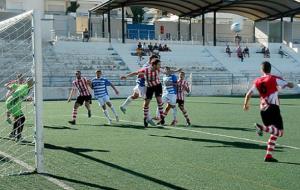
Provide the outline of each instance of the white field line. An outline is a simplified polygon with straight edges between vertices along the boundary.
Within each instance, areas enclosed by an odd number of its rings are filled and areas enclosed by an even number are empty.
[[[266,142],[264,141],[255,140],[246,138],[231,136],[222,134],[214,133],[207,132],[199,130],[195,130],[187,128],[181,128],[175,127],[163,126],[166,128],[176,130],[188,131],[189,132],[200,133],[213,136],[223,137],[232,139],[236,139],[245,141],[254,142],[262,144],[266,144]],[[278,144],[276,145],[279,146],[284,147],[292,149],[300,150],[300,148],[298,147],[286,145]],[[143,125],[143,123],[141,122],[130,121],[126,120],[120,120],[122,119],[118,120],[125,123],[132,123],[140,125]],[[106,119],[105,117],[99,116],[94,116],[94,115],[91,117],[97,117],[102,119]],[[81,114],[79,115],[85,116],[87,116],[83,114]],[[70,115],[63,115],[66,116],[70,117]]]
[[[4,152],[0,151],[0,155],[4,156],[4,157],[8,158],[21,166],[32,172],[36,169],[35,168],[20,160],[19,160],[16,158]],[[42,174],[43,175],[39,175],[42,177],[58,186],[65,190],[73,190],[75,189],[67,185],[61,181],[58,180],[52,177],[50,177],[46,175]]]

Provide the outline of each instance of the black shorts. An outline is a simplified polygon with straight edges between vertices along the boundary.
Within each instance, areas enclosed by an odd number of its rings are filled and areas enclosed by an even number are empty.
[[[90,105],[92,102],[92,96],[90,95],[88,96],[78,96],[76,102],[77,103],[81,105],[83,105],[83,102],[88,102]]]
[[[176,102],[178,105],[179,106],[184,106],[184,100],[181,100],[177,99]]]
[[[155,94],[155,97],[161,97],[162,95],[162,85],[160,84],[157,85],[152,87],[147,87],[146,90],[146,99],[152,99],[153,94]]]
[[[261,116],[263,123],[265,126],[274,125],[277,129],[282,130],[283,130],[283,121],[280,112],[279,106],[274,104],[270,104],[268,108],[265,110],[263,110],[259,113],[261,113]]]

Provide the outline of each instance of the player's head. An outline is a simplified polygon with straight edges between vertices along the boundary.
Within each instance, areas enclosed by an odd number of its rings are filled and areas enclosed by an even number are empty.
[[[99,78],[101,77],[102,71],[100,70],[96,70],[96,77]]]
[[[166,75],[170,75],[171,73],[171,69],[168,65],[167,67],[166,65],[165,70]]]
[[[28,86],[28,88],[31,88],[32,87],[34,83],[33,78],[28,78],[27,77],[26,82]]]
[[[271,66],[270,62],[266,61],[264,61],[263,63],[262,61],[261,68],[262,72],[267,74],[270,73],[271,73]]]
[[[18,74],[17,76],[17,80],[19,84],[23,84],[25,81],[24,75],[22,74]]]
[[[75,73],[75,74],[78,80],[79,79],[81,78],[81,73],[78,69]]]
[[[185,77],[185,72],[184,71],[180,71],[179,73],[179,77],[182,81]]]
[[[155,58],[151,60],[153,61],[150,62],[150,64],[155,70],[159,70],[160,69],[160,65],[161,61],[159,59]]]
[[[149,60],[150,64],[153,59],[157,59],[160,58],[156,55],[152,54],[149,58]]]

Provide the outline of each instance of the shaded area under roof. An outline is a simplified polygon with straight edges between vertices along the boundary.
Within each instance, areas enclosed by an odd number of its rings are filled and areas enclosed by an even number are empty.
[[[106,13],[110,10],[123,7],[136,6],[140,6],[144,7],[155,8],[169,12],[179,16],[180,17],[195,17],[201,15],[202,13],[206,13],[215,11],[220,12],[231,13],[243,16],[255,21],[264,20],[273,20],[282,17],[286,17],[296,15],[300,13],[300,3],[294,0],[110,0],[106,2],[95,7],[89,10],[93,13],[100,14]]]

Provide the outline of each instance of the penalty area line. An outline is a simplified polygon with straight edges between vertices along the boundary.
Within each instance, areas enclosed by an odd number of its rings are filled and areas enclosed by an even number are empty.
[[[238,137],[227,135],[215,133],[212,133],[199,130],[195,130],[186,128],[181,128],[175,127],[163,126],[166,128],[175,130],[179,130],[191,132],[196,133],[200,133],[208,135],[221,137],[226,138],[235,139],[252,142],[263,144],[267,144],[266,143],[265,141],[256,140],[240,137]],[[277,146],[279,146],[292,149],[299,150],[300,150],[300,148],[298,147],[286,145],[281,144],[277,144]],[[144,125],[143,124],[142,122],[131,121],[125,120],[120,120],[122,119],[118,120],[124,123],[132,123],[140,125]],[[105,117],[99,116],[94,116],[92,117],[97,117],[102,119],[106,119]]]
[[[0,155],[1,155],[11,160],[21,166],[25,168],[31,172],[34,172],[35,170],[35,168],[24,162],[4,152],[0,151]],[[46,174],[38,174],[42,177],[54,184],[65,190],[73,190],[75,189],[67,185],[61,181],[52,177],[51,177]]]

